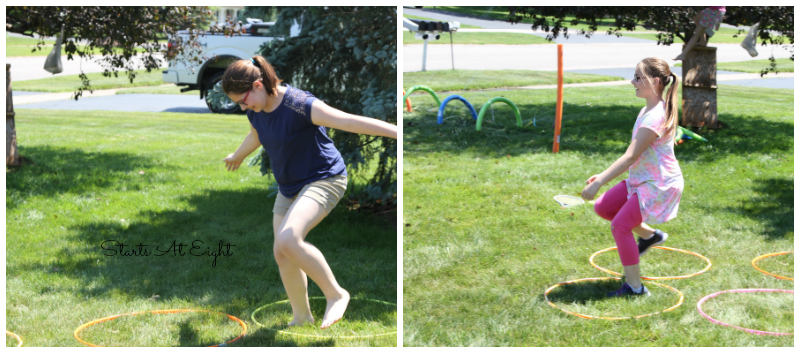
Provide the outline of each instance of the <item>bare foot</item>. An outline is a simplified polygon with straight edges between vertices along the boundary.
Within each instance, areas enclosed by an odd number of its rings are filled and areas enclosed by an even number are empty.
[[[314,318],[309,316],[310,317],[294,318],[288,325],[289,327],[294,326],[302,326],[307,323],[315,323],[315,322]]]
[[[350,296],[348,292],[344,290],[343,291],[338,298],[329,298],[327,301],[327,305],[325,314],[322,322],[321,329],[325,329],[331,326],[340,320],[343,316],[349,302]]]

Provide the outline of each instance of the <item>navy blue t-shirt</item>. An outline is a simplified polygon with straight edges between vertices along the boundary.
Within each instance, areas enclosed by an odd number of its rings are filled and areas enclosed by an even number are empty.
[[[269,113],[262,111],[257,113],[251,110],[246,111],[248,119],[258,134],[260,142],[268,155],[274,175],[282,195],[288,198],[294,197],[307,184],[338,175],[347,175],[346,168],[340,153],[334,146],[333,142],[328,136],[326,127],[313,124],[311,120],[311,107],[316,98],[310,93],[287,85],[283,100],[275,110]]]

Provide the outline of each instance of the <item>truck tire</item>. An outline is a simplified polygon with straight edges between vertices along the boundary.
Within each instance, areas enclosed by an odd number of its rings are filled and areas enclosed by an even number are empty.
[[[205,99],[208,107],[213,113],[230,114],[234,114],[243,112],[239,105],[232,101],[226,97],[222,98],[225,101],[220,105],[211,104],[213,103],[209,99],[214,97],[213,93],[215,89],[221,92],[221,87],[216,87],[219,86],[224,72],[216,72],[206,83],[206,92]]]

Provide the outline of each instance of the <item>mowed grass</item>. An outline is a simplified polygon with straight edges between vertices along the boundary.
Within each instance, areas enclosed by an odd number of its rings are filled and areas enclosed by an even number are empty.
[[[277,331],[292,319],[286,310],[268,310],[261,313],[275,325],[260,327],[249,318],[257,308],[287,299],[272,252],[272,208],[275,198],[271,178],[261,176],[257,168],[244,167],[229,173],[221,160],[239,146],[249,127],[242,117],[209,114],[91,112],[16,109],[16,129],[23,166],[6,170],[6,329],[22,337],[26,346],[83,346],[73,336],[73,330],[90,321],[118,314],[167,309],[201,309],[233,315],[247,322],[248,335],[231,346],[397,346],[397,334],[358,338],[342,338],[346,335],[373,335],[396,331],[396,306],[369,306],[367,299],[397,303],[397,281],[396,226],[383,215],[349,210],[344,201],[306,237],[322,251],[340,283],[354,297],[343,320],[327,331],[312,327],[301,328],[324,337],[291,336]],[[87,327],[80,336],[93,344],[120,346],[209,346],[232,340],[242,332],[240,326],[223,315],[190,313],[125,317]],[[320,321],[325,309],[315,302],[311,304],[314,316]],[[323,296],[314,282],[309,280],[309,296]],[[355,177],[351,190],[362,187],[364,182]]]
[[[56,41],[51,39],[46,39],[43,43],[37,38],[6,36],[6,57],[35,56],[47,56],[51,52]],[[65,48],[66,42],[62,42],[61,54],[66,56]],[[82,44],[77,44],[80,50],[87,50],[89,47]],[[136,47],[135,49],[137,53],[144,52],[144,49],[140,47]],[[122,49],[116,47],[112,50],[121,54]],[[100,49],[95,47],[95,53],[100,53]]]
[[[740,32],[740,29],[721,27],[714,35],[709,41],[709,46],[712,46],[716,43],[741,43],[744,39],[748,31]],[[657,32],[649,33],[631,33],[624,30],[620,32],[623,36],[642,39],[647,39],[656,41],[658,33]],[[678,37],[673,38],[675,44],[681,44],[685,42],[682,39]],[[691,38],[692,33],[688,33],[687,40]],[[768,47],[764,47],[765,50]]]
[[[403,88],[407,90],[416,85],[423,85],[427,86],[436,92],[465,90],[486,89],[543,85],[553,85],[557,83],[557,73],[549,71],[507,70],[437,70],[422,72],[408,72],[403,74]],[[612,81],[623,80],[621,77],[575,73],[564,73],[564,83],[579,83]],[[428,94],[420,91],[420,94]],[[439,98],[444,99],[445,95]]]
[[[579,196],[589,176],[601,172],[626,151],[635,119],[644,102],[628,87],[565,88],[560,153],[552,154],[556,90],[456,91],[477,107],[495,96],[505,96],[519,106],[524,122],[520,129],[506,104],[494,103],[480,132],[460,101],[448,104],[443,125],[437,125],[435,104],[429,95],[412,96],[414,112],[404,112],[404,197],[403,234],[404,267],[403,340],[405,346],[793,346],[793,337],[760,336],[710,323],[695,310],[699,299],[714,292],[744,288],[793,289],[793,282],[764,275],[749,263],[760,254],[793,250],[794,90],[726,86],[718,90],[719,118],[731,128],[700,132],[710,143],[691,141],[675,147],[686,184],[677,219],[655,226],[671,234],[666,246],[698,253],[713,261],[708,272],[684,279],[659,281],[683,293],[684,304],[671,311],[635,320],[612,321],[574,317],[546,304],[544,290],[562,282],[590,278],[614,277],[591,266],[588,258],[597,251],[615,246],[608,222],[595,215],[591,204],[562,209],[552,198],[560,194]],[[580,282],[555,288],[547,297],[561,309],[594,316],[619,317],[656,313],[678,304],[679,294],[650,282],[651,297],[606,299],[605,294],[619,287],[618,280]],[[715,298],[706,303],[707,312],[736,325],[777,332],[793,332],[793,296],[752,294]],[[643,276],[688,276],[702,270],[707,262],[690,254],[654,249],[641,259]],[[794,273],[793,257],[763,259],[763,268],[785,275]],[[616,272],[623,272],[615,250],[597,255],[594,263]],[[627,173],[600,189],[603,193],[626,177]],[[729,316],[718,315],[732,305],[738,310]]]

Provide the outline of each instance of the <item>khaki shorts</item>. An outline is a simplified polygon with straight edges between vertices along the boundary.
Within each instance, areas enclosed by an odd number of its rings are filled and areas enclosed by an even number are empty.
[[[313,182],[303,187],[299,193],[293,198],[284,197],[279,191],[273,209],[273,214],[286,215],[289,209],[296,199],[300,197],[308,197],[316,201],[325,208],[327,214],[329,214],[343,196],[347,186],[347,176],[337,175],[332,177]]]

